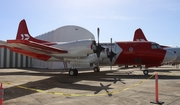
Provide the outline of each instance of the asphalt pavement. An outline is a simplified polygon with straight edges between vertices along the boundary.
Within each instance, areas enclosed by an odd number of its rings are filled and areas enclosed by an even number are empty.
[[[126,69],[115,66],[110,71],[110,67],[101,67],[101,72],[94,72],[90,69],[80,69],[78,76],[69,76],[67,72],[61,72],[62,70],[36,69],[29,68],[19,69],[0,69],[0,80],[3,84],[4,92],[4,96],[3,105],[152,105],[157,102],[157,97],[159,102],[164,102],[164,105],[180,105],[180,70],[173,66],[168,65],[156,68],[149,68],[149,75],[143,75],[143,72],[138,69],[140,68],[130,68]],[[155,74],[158,74],[158,95],[155,91],[156,83],[155,78]]]

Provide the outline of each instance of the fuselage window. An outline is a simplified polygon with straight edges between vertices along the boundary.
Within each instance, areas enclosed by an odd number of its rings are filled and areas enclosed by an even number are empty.
[[[130,46],[129,51],[132,52],[133,50],[132,46],[131,48]]]

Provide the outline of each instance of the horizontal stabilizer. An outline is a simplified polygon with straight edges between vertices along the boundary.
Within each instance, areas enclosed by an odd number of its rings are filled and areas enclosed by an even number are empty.
[[[29,48],[44,52],[52,54],[61,53],[67,53],[68,51],[57,48],[50,46],[42,44],[27,40],[7,40],[7,43],[9,43],[17,45],[18,48],[26,47],[30,47]]]

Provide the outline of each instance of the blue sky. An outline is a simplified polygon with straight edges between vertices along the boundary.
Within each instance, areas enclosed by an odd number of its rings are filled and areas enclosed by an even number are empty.
[[[27,23],[31,36],[36,36],[50,31],[66,25],[75,25],[80,26],[85,28],[94,34],[97,40],[97,27],[101,28],[100,29],[100,42],[109,42],[111,37],[115,41],[131,41],[133,38],[134,32],[137,28],[141,28],[146,36],[148,40],[156,42],[163,45],[180,46],[180,0],[0,0],[0,40],[14,39],[16,35],[19,22],[23,19],[25,19]]]

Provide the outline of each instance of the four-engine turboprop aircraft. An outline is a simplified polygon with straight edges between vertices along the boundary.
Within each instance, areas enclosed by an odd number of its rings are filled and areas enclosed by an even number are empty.
[[[98,45],[95,46],[95,50],[93,46],[95,41],[94,39],[83,40],[79,40],[72,42],[52,42],[36,39],[34,38],[29,34],[25,20],[22,20],[19,25],[17,35],[15,40],[0,41],[0,45],[1,43],[11,50],[15,52],[19,53],[38,59],[46,61],[60,61],[69,62],[73,67],[75,66],[88,67],[96,66],[95,67],[94,71],[99,71],[99,64],[98,62],[102,60],[103,61],[108,64],[111,62],[111,65],[117,65],[121,64],[126,65],[144,65],[147,67],[158,66],[162,64],[160,63],[172,61],[176,59],[176,55],[170,51],[163,49],[159,46],[159,44],[152,42],[133,42],[135,41],[127,42],[117,42],[113,43],[110,49],[107,46],[105,50],[99,43],[99,30],[98,33]],[[77,69],[73,68],[69,70],[69,75],[77,75],[78,73]],[[148,74],[148,70],[143,70],[144,74],[146,75]],[[98,63],[97,65],[94,64]]]
[[[178,47],[171,47],[163,45],[160,45],[161,47],[165,49],[173,52],[177,55],[177,59],[176,59],[173,61],[177,63],[178,62],[180,62],[180,48]],[[145,36],[142,30],[140,28],[135,31],[133,41],[148,41]]]

